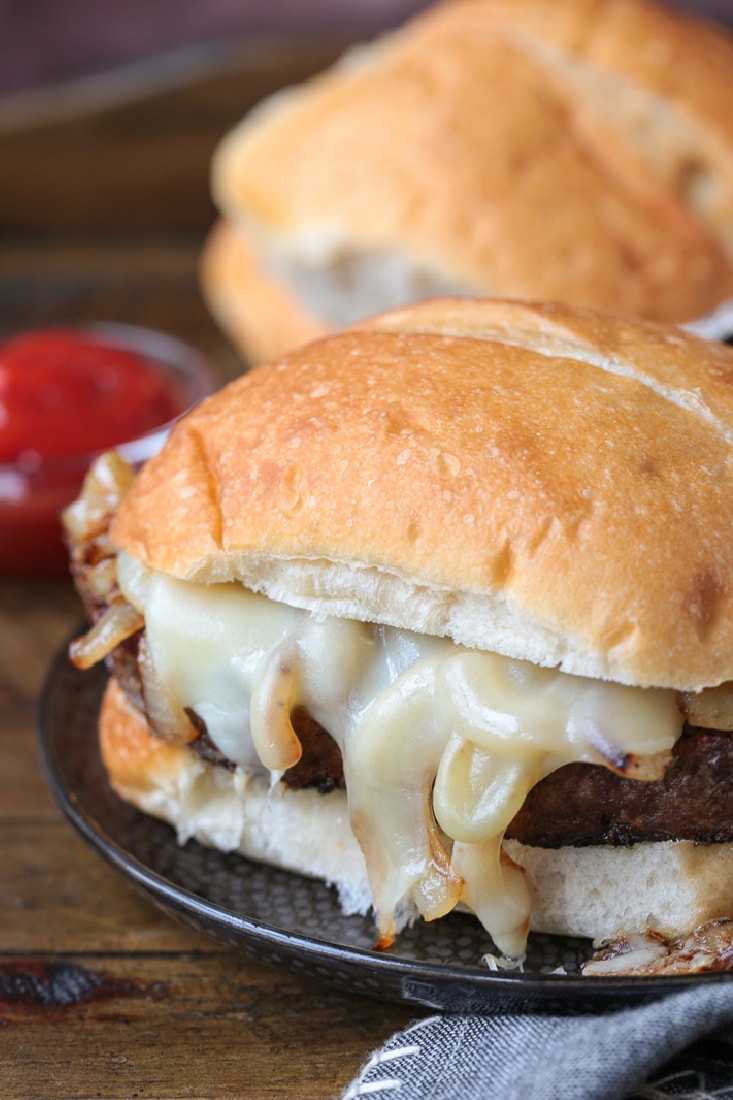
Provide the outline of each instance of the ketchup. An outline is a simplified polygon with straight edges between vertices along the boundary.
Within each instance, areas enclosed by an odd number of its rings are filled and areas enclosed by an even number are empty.
[[[94,453],[136,439],[176,418],[188,403],[169,369],[129,347],[119,346],[92,332],[49,329],[19,335],[0,345],[0,574],[34,574],[66,571],[67,562],[61,536],[60,512],[76,495]]]
[[[136,438],[174,418],[181,410],[181,400],[159,368],[135,352],[119,347],[106,346],[78,331],[48,330],[15,337],[0,347],[0,463],[35,464],[40,460],[93,452]]]

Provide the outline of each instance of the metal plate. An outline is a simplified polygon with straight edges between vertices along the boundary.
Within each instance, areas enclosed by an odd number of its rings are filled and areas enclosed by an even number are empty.
[[[725,974],[667,976],[654,978],[582,977],[579,967],[591,952],[588,941],[532,934],[523,972],[493,972],[480,959],[493,945],[474,918],[456,913],[431,924],[420,921],[400,935],[394,948],[384,951],[373,950],[375,930],[371,919],[343,915],[335,891],[320,882],[190,843],[179,847],[173,829],[120,801],[108,784],[97,746],[97,721],[106,675],[102,667],[82,674],[70,665],[63,649],[52,664],[42,696],[39,719],[40,750],[48,780],[58,804],[83,837],[106,860],[172,916],[195,929],[270,964],[287,967],[354,992],[449,1011],[575,1013],[654,998],[694,982],[728,980]]]

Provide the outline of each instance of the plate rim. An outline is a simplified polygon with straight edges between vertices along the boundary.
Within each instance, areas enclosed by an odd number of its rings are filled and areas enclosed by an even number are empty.
[[[51,728],[54,696],[62,688],[64,678],[79,682],[82,691],[95,691],[100,698],[109,673],[102,666],[83,672],[73,667],[68,658],[66,641],[52,658],[39,697],[37,712],[37,745],[47,784],[62,813],[93,851],[125,878],[162,906],[168,916],[189,924],[194,922],[201,932],[215,939],[206,922],[246,940],[253,951],[259,942],[298,958],[304,955],[315,964],[352,967],[360,974],[376,973],[439,986],[451,981],[471,988],[478,996],[525,997],[567,1002],[571,1010],[573,1000],[624,1001],[628,1004],[667,995],[696,983],[730,980],[731,974],[724,971],[656,976],[623,975],[585,976],[579,973],[556,973],[541,971],[495,971],[478,963],[461,965],[460,969],[445,963],[409,958],[392,953],[290,931],[203,897],[192,887],[184,887],[140,859],[107,831],[85,804],[82,791],[69,789],[59,762],[59,732]],[[420,999],[403,996],[398,999],[425,1005]],[[240,853],[233,853],[246,864],[256,863]],[[173,829],[169,824],[171,844],[179,845]],[[126,806],[142,818],[152,817],[133,807]],[[314,885],[329,890],[327,883],[310,879]],[[243,946],[226,939],[232,949]],[[225,856],[222,852],[211,849],[215,856]],[[90,738],[97,732],[89,729]]]

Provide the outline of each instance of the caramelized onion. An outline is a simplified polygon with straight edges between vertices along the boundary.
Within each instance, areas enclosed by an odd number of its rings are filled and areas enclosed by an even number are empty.
[[[142,628],[144,621],[142,615],[128,603],[116,603],[108,608],[87,633],[71,643],[69,649],[69,655],[72,662],[78,669],[88,669],[103,659],[122,642]]]
[[[73,641],[69,648],[70,659],[77,668],[86,669],[101,661],[115,648],[142,628],[144,617],[122,597],[117,584],[115,548],[109,538],[108,529],[111,517],[130,486],[133,476],[133,469],[112,451],[101,456],[95,461],[86,475],[80,496],[64,512],[63,519],[71,554],[71,566],[77,585],[90,617],[97,620],[84,636]],[[105,608],[100,616],[98,610]]]
[[[77,544],[98,535],[106,526],[110,517],[129,488],[134,476],[134,468],[115,452],[109,451],[98,457],[87,472],[79,498],[66,508],[62,516],[64,527],[71,542]]]
[[[420,911],[426,921],[436,919],[451,911],[459,901],[464,884],[463,879],[452,866],[450,855],[440,834],[434,814],[429,790],[426,790],[424,808],[430,857],[428,874],[420,881],[415,890],[416,900]]]
[[[733,731],[733,683],[726,682],[718,686],[706,688],[697,693],[691,692],[681,693],[679,699],[681,708],[688,722],[701,727],[722,731]]]
[[[260,760],[265,767],[274,771],[284,771],[297,765],[302,755],[302,746],[293,727],[291,716],[292,711],[300,701],[300,691],[303,672],[303,650],[297,645],[280,646],[267,663],[252,695],[250,714],[252,738]]]
[[[198,731],[179,701],[174,699],[165,690],[154,668],[145,635],[142,635],[138,649],[138,667],[141,676],[147,721],[154,733],[163,740],[178,744],[191,742],[197,738]]]
[[[688,936],[670,942],[658,933],[650,932],[644,935],[629,936],[622,934],[614,941],[603,946],[583,968],[583,974],[589,976],[678,974],[733,970],[733,920],[722,918],[708,921],[698,927]]]
[[[670,750],[649,754],[631,753],[616,745],[603,728],[600,721],[589,717],[584,724],[583,730],[588,743],[598,755],[600,762],[609,770],[623,777],[639,780],[658,781],[662,779],[671,765],[673,758]]]
[[[85,586],[88,593],[93,597],[108,604],[112,603],[111,597],[117,593],[117,582],[115,560],[113,556],[103,558],[95,565],[91,567],[85,575]]]

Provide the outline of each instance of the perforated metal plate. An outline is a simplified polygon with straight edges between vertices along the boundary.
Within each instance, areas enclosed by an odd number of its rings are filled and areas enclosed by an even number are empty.
[[[370,919],[343,915],[335,892],[322,883],[191,843],[179,847],[173,830],[120,801],[107,782],[97,747],[97,719],[106,677],[102,668],[81,674],[68,663],[64,650],[58,655],[49,672],[40,707],[39,736],[41,756],[55,798],[71,822],[98,853],[178,920],[263,961],[295,970],[359,993],[451,1011],[498,1012],[582,1012],[589,1008],[657,997],[694,981],[726,980],[727,975],[681,976],[658,978],[593,978],[580,975],[580,964],[591,954],[588,941],[531,935],[524,972],[493,972],[480,960],[493,946],[476,919],[458,913],[431,924],[419,922],[403,933],[390,951],[373,950],[375,927]]]

